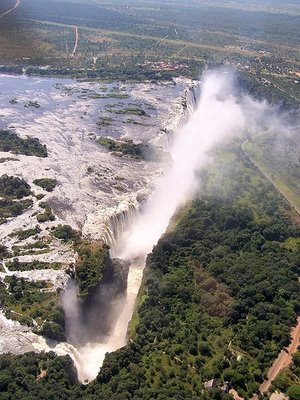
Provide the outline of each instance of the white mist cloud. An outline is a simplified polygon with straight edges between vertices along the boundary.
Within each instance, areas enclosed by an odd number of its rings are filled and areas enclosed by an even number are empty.
[[[241,105],[237,100],[233,92],[232,75],[226,71],[207,72],[203,77],[200,99],[189,119],[176,134],[174,144],[170,151],[173,158],[172,166],[157,183],[155,192],[146,205],[137,222],[124,239],[119,256],[125,259],[131,259],[148,254],[167,228],[170,220],[178,207],[183,204],[191,194],[194,184],[196,171],[208,163],[208,152],[219,142],[244,130],[245,126],[244,112]]]

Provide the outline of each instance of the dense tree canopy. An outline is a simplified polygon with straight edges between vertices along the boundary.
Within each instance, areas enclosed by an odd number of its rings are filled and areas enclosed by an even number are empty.
[[[129,328],[130,340],[127,346],[106,356],[103,366],[95,381],[85,387],[70,383],[64,374],[64,365],[57,366],[56,372],[49,369],[43,385],[29,377],[34,373],[28,371],[28,379],[10,384],[6,365],[0,372],[4,374],[0,399],[37,398],[42,399],[51,395],[58,399],[114,400],[225,399],[230,397],[222,391],[222,384],[227,381],[246,399],[250,399],[261,383],[268,368],[281,349],[289,343],[291,326],[295,324],[296,316],[300,309],[300,291],[298,278],[300,271],[299,227],[292,222],[293,212],[287,204],[249,161],[241,153],[237,146],[220,151],[218,162],[207,172],[199,175],[202,183],[202,191],[198,198],[181,211],[173,221],[175,228],[164,235],[148,257],[143,284],[138,300],[138,306]],[[91,248],[82,242],[78,251],[81,259],[76,270],[82,293],[88,293],[98,279],[101,272],[99,260],[106,261],[107,249]],[[216,387],[209,391],[203,390],[205,381],[215,378]],[[295,399],[298,388],[293,386],[289,390]],[[230,167],[225,168],[223,163],[230,157],[231,161]],[[298,356],[294,355],[294,368],[298,368]],[[14,376],[18,376],[18,368],[24,369],[22,365],[14,370]],[[282,391],[289,387],[284,382]],[[51,379],[52,387],[46,385]]]

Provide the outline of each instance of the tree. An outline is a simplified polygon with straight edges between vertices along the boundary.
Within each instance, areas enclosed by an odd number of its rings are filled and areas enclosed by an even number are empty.
[[[287,395],[289,396],[290,400],[299,400],[300,398],[300,385],[292,385],[287,391]]]

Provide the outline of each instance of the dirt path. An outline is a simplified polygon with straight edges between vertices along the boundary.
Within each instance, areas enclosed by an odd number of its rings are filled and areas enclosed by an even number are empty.
[[[78,44],[79,35],[78,32],[78,28],[76,25],[74,28],[75,37],[75,41],[73,50],[71,56],[71,58],[75,58],[73,57],[75,56]]]
[[[288,348],[281,351],[279,355],[269,370],[267,376],[267,380],[265,380],[259,389],[261,393],[266,393],[269,389],[272,382],[283,369],[289,366],[292,361],[292,354],[296,352],[299,344],[300,336],[300,316],[297,319],[297,326],[292,329],[291,333],[292,341]]]
[[[7,11],[0,15],[0,19],[1,18],[13,11],[20,5],[20,0],[17,0],[15,6],[10,9]]]

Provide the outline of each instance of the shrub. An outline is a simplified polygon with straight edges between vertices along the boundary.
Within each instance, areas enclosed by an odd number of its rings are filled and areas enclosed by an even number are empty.
[[[76,230],[72,229],[73,228],[69,225],[63,225],[59,224],[53,231],[53,235],[57,238],[66,241],[70,239],[74,239],[79,238],[80,234],[80,232]]]
[[[57,183],[56,179],[48,178],[42,178],[40,179],[36,179],[32,182],[35,184],[41,187],[45,190],[49,192],[53,191],[53,190],[57,184]]]

